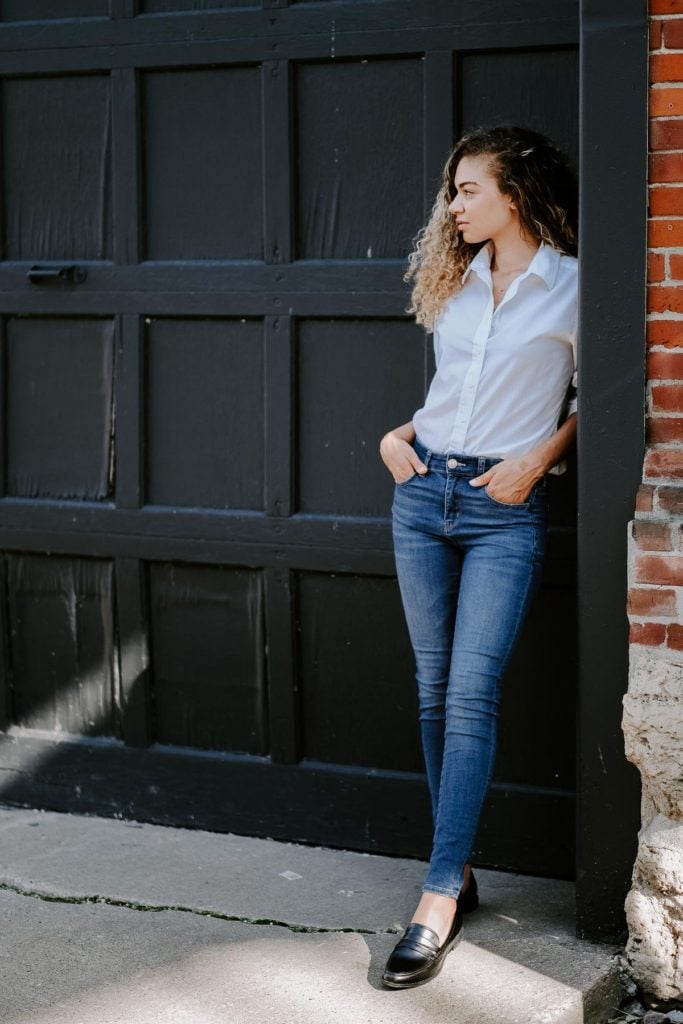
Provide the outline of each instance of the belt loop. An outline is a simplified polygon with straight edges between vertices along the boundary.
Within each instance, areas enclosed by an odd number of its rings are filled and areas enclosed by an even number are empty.
[[[486,470],[486,464],[487,460],[486,457],[481,457],[481,455],[478,459],[477,475],[482,475]]]
[[[426,467],[428,468],[432,455],[432,450],[428,449],[427,448],[423,461]]]

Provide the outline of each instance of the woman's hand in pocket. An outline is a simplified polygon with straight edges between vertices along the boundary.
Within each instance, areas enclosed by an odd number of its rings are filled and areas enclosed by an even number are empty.
[[[536,482],[543,477],[543,467],[533,459],[526,456],[503,459],[481,475],[470,479],[469,483],[474,487],[485,487],[491,497],[504,504],[523,504],[527,499]]]
[[[416,472],[424,476],[427,472],[427,466],[420,459],[412,445],[398,436],[391,430],[382,439],[380,445],[380,456],[391,473],[396,483],[404,483]]]

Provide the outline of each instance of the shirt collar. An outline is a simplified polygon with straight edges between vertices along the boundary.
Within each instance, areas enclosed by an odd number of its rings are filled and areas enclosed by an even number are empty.
[[[534,274],[542,279],[549,290],[554,286],[558,272],[561,253],[543,241],[541,241],[540,245],[523,276]],[[475,270],[481,275],[482,271],[490,275],[490,265],[493,252],[493,243],[490,239],[477,253],[466,269],[461,279],[464,284],[471,270]]]

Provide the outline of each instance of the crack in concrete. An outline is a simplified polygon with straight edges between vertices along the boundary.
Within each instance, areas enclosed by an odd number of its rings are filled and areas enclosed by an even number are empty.
[[[345,933],[375,935],[398,934],[402,929],[391,928],[385,929],[371,929],[347,927],[329,927],[295,924],[290,922],[267,918],[252,918],[245,916],[228,914],[217,911],[176,904],[146,904],[136,901],[98,895],[66,896],[28,888],[12,883],[0,882],[0,890],[49,902],[80,905],[89,904],[101,904],[126,908],[142,912],[154,913],[164,911],[174,911],[210,917],[218,920],[256,925],[274,926],[284,928],[294,933]]]

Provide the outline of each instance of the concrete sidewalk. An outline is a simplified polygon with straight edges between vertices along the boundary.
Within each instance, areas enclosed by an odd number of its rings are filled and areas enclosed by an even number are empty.
[[[102,818],[12,808],[0,805],[0,889],[2,980],[0,1019],[1,1024],[400,1024],[601,1024],[614,1015],[621,997],[615,948],[574,939],[573,884],[477,869],[481,908],[465,918],[465,939],[447,959],[438,979],[409,991],[387,991],[379,981],[384,962],[415,907],[426,868],[423,862]]]

